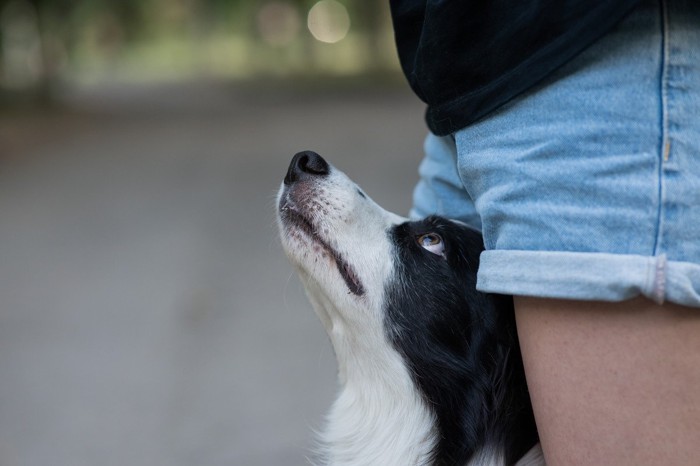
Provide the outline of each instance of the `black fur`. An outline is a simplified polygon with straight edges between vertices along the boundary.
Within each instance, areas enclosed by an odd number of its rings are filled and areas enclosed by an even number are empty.
[[[476,291],[476,274],[483,245],[482,237],[478,232],[442,218],[434,216],[421,221],[404,223],[393,228],[390,233],[396,249],[396,267],[394,279],[387,287],[386,329],[395,348],[406,358],[416,383],[436,416],[440,435],[433,462],[438,465],[464,465],[477,452],[485,447],[504,452],[507,464],[513,464],[537,442],[538,438],[526,385],[515,325],[511,297],[486,294]],[[437,233],[442,237],[445,248],[444,258],[423,249],[416,240],[425,233]]]

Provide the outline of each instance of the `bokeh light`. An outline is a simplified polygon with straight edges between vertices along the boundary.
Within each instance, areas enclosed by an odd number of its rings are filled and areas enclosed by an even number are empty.
[[[317,40],[327,43],[335,43],[345,38],[350,28],[350,17],[344,5],[334,0],[321,0],[314,5],[309,11],[307,21],[308,28],[311,33]]]

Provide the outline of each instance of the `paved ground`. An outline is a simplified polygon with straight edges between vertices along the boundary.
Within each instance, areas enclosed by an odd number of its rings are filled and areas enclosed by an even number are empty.
[[[335,368],[332,350],[278,244],[273,212],[273,198],[291,155],[300,149],[315,149],[356,179],[377,202],[402,213],[407,212],[423,137],[422,106],[406,89],[325,91],[242,90],[214,84],[141,88],[109,88],[67,95],[67,108],[0,116],[0,466],[306,465],[311,428],[318,427],[335,391]]]

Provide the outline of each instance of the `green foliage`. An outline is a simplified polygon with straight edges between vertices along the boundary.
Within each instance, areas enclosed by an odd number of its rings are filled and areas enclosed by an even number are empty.
[[[339,0],[347,9],[351,18],[351,34],[340,43],[331,45],[317,42],[306,29],[306,13],[319,0],[0,0],[0,14],[11,4],[20,4],[34,11],[41,48],[42,69],[37,86],[48,89],[52,81],[70,76],[85,76],[100,70],[135,70],[143,74],[167,72],[168,76],[204,70],[235,76],[273,75],[294,73],[315,74],[328,72],[341,73],[394,68],[386,38],[390,36],[387,2]],[[282,44],[269,42],[260,32],[258,13],[270,2],[284,2],[298,12],[298,31],[294,39]],[[3,88],[3,29],[0,21],[0,88]]]

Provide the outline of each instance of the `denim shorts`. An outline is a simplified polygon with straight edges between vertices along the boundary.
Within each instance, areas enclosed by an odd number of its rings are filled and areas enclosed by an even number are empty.
[[[428,135],[411,216],[419,217],[434,213],[459,219],[482,230],[486,250],[481,256],[477,288],[486,292],[554,298],[617,301],[643,295],[659,303],[666,301],[700,308],[700,5],[699,1],[644,1],[617,27],[540,84],[469,127],[445,137]]]

